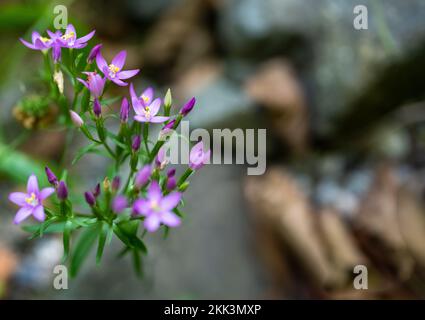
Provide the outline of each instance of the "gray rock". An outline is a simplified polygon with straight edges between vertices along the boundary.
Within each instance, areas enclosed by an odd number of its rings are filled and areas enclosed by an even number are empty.
[[[312,64],[307,75],[311,82],[311,91],[314,110],[314,125],[317,132],[324,133],[331,129],[333,117],[343,110],[349,100],[358,93],[376,75],[383,64],[390,63],[393,59],[407,54],[412,46],[425,39],[425,2],[418,0],[403,1],[393,0],[384,1],[370,0],[359,1],[355,0],[342,1],[322,0],[232,0],[224,7],[220,25],[223,44],[230,52],[237,55],[248,56],[254,53],[258,56],[283,54],[287,55],[291,48],[289,44],[293,38],[305,39],[300,42],[292,42],[292,46],[299,46],[297,53],[302,56],[297,58],[304,66]],[[360,3],[368,8],[368,30],[356,30],[353,25],[354,17],[353,8]],[[310,46],[313,51],[314,59],[303,59],[302,55]]]

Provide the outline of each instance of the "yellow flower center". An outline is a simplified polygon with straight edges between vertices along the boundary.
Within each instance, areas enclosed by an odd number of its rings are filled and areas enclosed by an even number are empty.
[[[45,37],[40,37],[39,39],[44,43],[48,42],[49,40],[50,42],[50,39]]]
[[[63,41],[64,40],[67,40],[74,37],[75,35],[75,33],[74,32],[70,32],[65,34],[62,36]]]
[[[112,64],[110,64],[109,67],[108,66],[110,72],[114,74],[116,74],[120,69],[116,66]]]
[[[148,103],[149,101],[149,97],[145,96],[147,95],[142,95],[141,97],[145,103]]]
[[[145,112],[145,118],[149,119],[151,116],[151,115],[149,107],[145,107],[144,114]]]
[[[26,198],[25,199],[26,203],[27,203],[34,206],[38,204],[38,199],[37,201],[35,193],[31,193],[31,196]]]
[[[161,210],[160,209],[158,202],[156,200],[152,200],[151,202],[151,206],[152,210],[157,211]]]

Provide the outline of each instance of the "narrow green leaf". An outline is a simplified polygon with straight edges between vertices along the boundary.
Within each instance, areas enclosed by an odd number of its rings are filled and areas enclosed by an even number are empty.
[[[104,249],[106,241],[109,231],[109,225],[103,222],[100,222],[99,227],[99,238],[97,251],[96,258],[96,263],[99,264],[100,264]]]
[[[65,222],[65,224],[63,236],[63,248],[64,250],[63,255],[62,262],[65,262],[67,259],[69,255],[70,240],[72,228],[73,228],[73,223],[69,220]]]
[[[95,226],[91,226],[84,230],[81,235],[75,247],[74,253],[71,257],[70,269],[70,273],[71,277],[75,277],[82,265],[89,253],[98,235],[99,228]]]
[[[77,153],[71,164],[73,165],[76,163],[86,154],[95,151],[93,150],[101,144],[94,142],[82,148],[77,152]]]

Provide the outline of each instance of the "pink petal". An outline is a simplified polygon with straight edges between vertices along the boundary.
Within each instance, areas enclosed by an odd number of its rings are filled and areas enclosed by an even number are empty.
[[[94,36],[95,32],[95,30],[93,30],[93,31],[86,35],[76,40],[77,45],[78,44],[82,44],[87,42]]]
[[[170,227],[178,227],[181,223],[181,219],[175,213],[167,211],[161,213],[161,219],[162,223]]]
[[[113,78],[112,80],[111,78],[111,81],[120,86],[125,86],[129,85],[127,83],[122,81],[117,78]]]
[[[45,214],[43,206],[40,205],[35,208],[34,209],[32,213],[35,219],[39,221],[44,221],[45,219]]]
[[[85,80],[78,78],[77,77],[77,81],[78,81],[84,85],[87,89],[90,89],[88,84]]]
[[[67,34],[74,33],[74,34],[76,38],[76,31],[73,25],[72,24],[68,24],[67,29],[66,27],[65,34]]]
[[[148,197],[149,199],[154,201],[158,201],[161,199],[162,195],[162,193],[159,185],[157,181],[153,181],[150,186],[148,190]]]
[[[20,206],[22,206],[26,205],[26,201],[24,200],[29,196],[25,193],[21,192],[12,192],[14,193],[10,193],[8,199],[12,202]]]
[[[150,232],[154,232],[158,229],[160,225],[160,221],[159,217],[155,214],[152,214],[145,219],[144,223],[144,227]]]
[[[136,214],[143,215],[148,215],[151,211],[151,209],[150,202],[145,199],[140,199],[136,200],[133,206],[133,208],[136,213]]]
[[[42,200],[46,199],[47,198],[52,194],[54,193],[55,189],[51,187],[47,187],[47,188],[42,189],[39,194],[39,199]]]
[[[148,87],[142,94],[141,97],[144,96],[146,97],[148,101],[147,103],[150,103],[153,98],[153,92],[154,92],[152,87]]]
[[[134,108],[134,106],[138,101],[139,100],[136,93],[134,89],[134,87],[133,83],[130,83],[130,86],[129,90],[131,99],[133,106]]]
[[[155,123],[162,123],[168,120],[169,118],[170,117],[160,116],[154,116],[156,117],[152,117],[150,120],[150,122]]]
[[[29,178],[27,184],[27,193],[29,194],[33,193],[37,194],[39,191],[37,178],[33,173]]]
[[[161,104],[161,100],[160,98],[156,98],[149,106],[149,110],[151,115],[154,116],[157,114],[160,108]]]
[[[28,42],[21,38],[20,37],[20,41],[27,47],[33,50],[37,50],[37,48],[32,44]]]
[[[33,208],[29,207],[22,207],[24,208],[19,209],[15,216],[14,220],[14,224],[18,224],[22,222],[24,220],[29,216],[30,216],[33,210]]]
[[[121,71],[117,73],[117,77],[124,80],[132,77],[139,73],[140,69],[132,69],[134,70],[129,70]]]
[[[160,205],[161,209],[168,211],[174,209],[179,203],[181,199],[181,193],[177,192],[174,192],[170,194],[161,199]]]
[[[112,64],[120,69],[122,69],[125,63],[127,53],[126,50],[122,50],[114,57],[111,63]]]
[[[136,121],[141,122],[149,122],[144,116],[140,115],[135,115],[134,118]]]
[[[34,43],[36,39],[39,39],[40,38],[40,34],[38,32],[34,31],[32,33],[32,42]]]
[[[101,71],[105,73],[106,76],[107,72],[106,74],[105,72],[105,67],[107,71],[108,67],[106,60],[103,57],[100,52],[99,53],[96,57],[96,62],[98,67]]]

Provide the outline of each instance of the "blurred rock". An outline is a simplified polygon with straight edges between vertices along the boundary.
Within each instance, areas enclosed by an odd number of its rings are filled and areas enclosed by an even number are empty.
[[[260,65],[258,71],[247,80],[246,87],[247,91],[250,96],[264,107],[266,108],[269,113],[274,129],[279,137],[284,141],[297,153],[303,153],[306,151],[308,142],[308,119],[304,94],[294,70],[288,62],[283,60],[275,59]]]
[[[425,14],[425,3],[420,0],[404,1],[392,0],[381,2],[366,0],[360,3],[355,0],[342,1],[324,0],[313,1],[305,0],[234,0],[226,2],[222,7],[222,14],[219,25],[222,38],[222,45],[231,52],[238,55],[255,57],[270,56],[281,54],[289,55],[303,66],[313,64],[307,75],[314,88],[312,100],[315,109],[314,116],[314,130],[320,133],[326,132],[332,128],[334,117],[343,111],[349,101],[376,76],[383,64],[391,64],[394,58],[409,54],[411,47],[425,39],[425,22],[422,18]],[[353,10],[359,3],[368,7],[368,30],[356,30],[353,26],[354,15]],[[309,47],[312,47],[313,57],[305,57]]]

